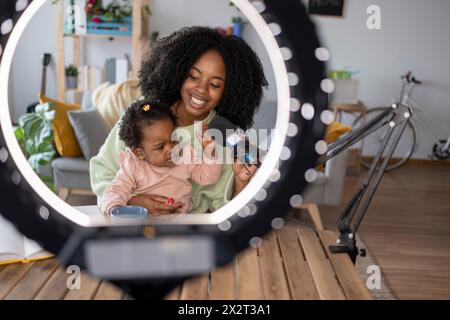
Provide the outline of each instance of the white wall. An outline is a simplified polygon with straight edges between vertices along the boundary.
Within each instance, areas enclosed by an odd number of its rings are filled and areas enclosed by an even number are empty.
[[[13,119],[17,119],[22,114],[26,112],[26,108],[29,104],[37,101],[37,95],[40,89],[41,79],[42,53],[47,52],[52,53],[53,57],[52,61],[48,68],[47,75],[47,84],[46,93],[50,96],[56,96],[56,82],[54,60],[56,49],[56,40],[54,7],[49,0],[37,13],[31,20],[28,26],[27,26],[15,52],[11,68],[9,95],[11,110]]]
[[[329,48],[332,55],[330,68],[341,68],[348,65],[360,71],[360,97],[369,107],[391,103],[392,99],[397,97],[400,85],[399,76],[410,69],[426,83],[414,93],[415,100],[443,122],[450,125],[450,64],[447,58],[450,51],[450,0],[346,0],[345,18],[332,18],[313,16],[318,25],[325,46]],[[15,116],[22,114],[27,104],[34,101],[40,85],[40,63],[42,52],[56,52],[54,10],[49,0],[28,26],[15,56],[12,69],[10,97]],[[184,25],[198,25],[227,26],[236,9],[228,6],[228,0],[151,0],[152,15],[151,20],[151,31],[158,30],[162,37]],[[102,66],[105,58],[118,57],[131,52],[131,42],[127,40],[90,40],[87,46],[86,62],[92,65]],[[265,95],[268,100],[275,100],[275,90],[273,76],[267,55],[263,50],[261,42],[252,28],[248,25],[243,36],[257,52],[263,63],[271,88]],[[381,8],[382,30],[370,31],[366,28],[367,7],[373,4],[379,5]],[[415,158],[426,158],[431,148],[432,141],[419,128],[419,148],[415,154]],[[48,71],[47,91],[50,96],[55,96],[56,90],[53,63]],[[439,135],[443,137],[450,133],[440,129]],[[67,52],[70,57],[70,48],[68,44]]]
[[[370,107],[391,103],[392,99],[398,97],[401,85],[400,76],[410,70],[425,83],[413,93],[414,100],[429,111],[434,116],[450,127],[450,15],[450,0],[346,0],[346,6],[343,18],[312,16],[320,30],[324,44],[331,52],[330,68],[342,68],[348,65],[361,72],[355,78],[360,79],[360,98]],[[382,30],[369,31],[366,25],[367,15],[366,10],[372,4],[380,6]],[[423,129],[418,129],[418,149],[415,154],[414,158],[426,158],[431,150],[432,142]],[[447,137],[450,132],[434,126],[441,138]]]

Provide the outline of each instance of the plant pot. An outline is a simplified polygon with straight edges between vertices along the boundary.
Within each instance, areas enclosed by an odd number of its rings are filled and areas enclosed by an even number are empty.
[[[77,77],[75,76],[66,76],[66,89],[76,89],[77,87]]]

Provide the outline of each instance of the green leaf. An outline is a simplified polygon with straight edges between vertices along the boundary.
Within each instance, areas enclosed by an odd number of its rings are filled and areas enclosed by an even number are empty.
[[[15,134],[16,139],[19,141],[23,141],[25,138],[25,134],[22,128],[23,127],[17,127],[14,132]]]
[[[26,140],[25,143],[25,150],[27,155],[30,156],[36,153],[37,151],[34,144],[33,140]]]
[[[56,187],[55,185],[52,177],[48,176],[39,175],[39,176],[43,182],[47,185],[48,188],[52,190],[52,192],[56,193]]]
[[[25,135],[23,129],[20,127],[16,127],[14,131],[16,138],[22,151],[25,155],[27,158],[27,155],[25,147]]]
[[[54,156],[55,156],[55,152],[54,151],[50,151],[48,152],[36,153],[32,155],[28,158],[28,161],[31,167],[36,171],[38,170],[39,166],[44,166],[50,163]]]
[[[37,114],[42,114],[48,111],[53,110],[54,110],[53,103],[43,103],[45,104],[40,104],[36,105],[35,112]]]

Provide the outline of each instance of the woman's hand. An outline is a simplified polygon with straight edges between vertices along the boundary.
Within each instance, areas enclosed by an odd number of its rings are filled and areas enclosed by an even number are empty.
[[[256,171],[257,170],[257,166],[252,164],[245,164],[237,160],[232,164],[232,168],[234,173],[234,184],[232,198],[233,198],[243,190],[247,185]]]
[[[138,206],[146,208],[149,214],[159,215],[160,214],[169,214],[176,213],[176,211],[182,207],[182,202],[176,202],[172,204],[168,204],[168,198],[162,196],[152,195],[139,195],[133,197],[129,200],[128,205]]]

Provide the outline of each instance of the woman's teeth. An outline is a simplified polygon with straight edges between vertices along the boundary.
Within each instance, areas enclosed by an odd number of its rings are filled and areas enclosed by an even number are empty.
[[[194,98],[196,97],[191,96],[191,101],[196,105],[200,107],[203,107],[206,103],[206,101],[198,99]]]

